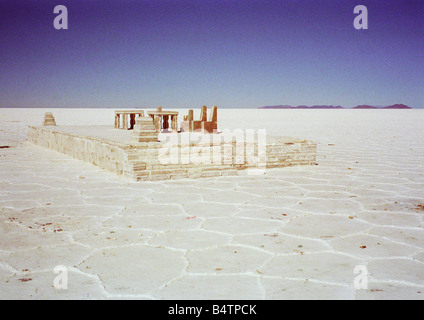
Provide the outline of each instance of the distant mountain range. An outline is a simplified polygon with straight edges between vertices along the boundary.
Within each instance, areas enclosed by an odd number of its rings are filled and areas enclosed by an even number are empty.
[[[380,107],[365,105],[359,105],[353,108],[354,109],[412,109],[412,108],[403,104],[395,104],[393,105],[384,107]]]
[[[309,106],[301,105],[297,106],[283,105],[277,105],[275,106],[267,106],[259,107],[259,109],[345,109],[345,108],[341,106],[325,105],[317,105]],[[361,105],[351,108],[354,109],[412,109],[412,108],[403,104],[395,104],[389,106],[383,107],[379,106]]]

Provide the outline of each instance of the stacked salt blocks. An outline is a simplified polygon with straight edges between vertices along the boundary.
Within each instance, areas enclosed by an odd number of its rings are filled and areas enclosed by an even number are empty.
[[[46,112],[44,117],[43,126],[56,126],[55,118],[54,117],[52,113],[50,112]]]
[[[133,132],[133,140],[136,142],[158,142],[158,133],[156,132],[156,128],[153,122],[153,119],[149,117],[139,117],[135,120],[135,124]]]

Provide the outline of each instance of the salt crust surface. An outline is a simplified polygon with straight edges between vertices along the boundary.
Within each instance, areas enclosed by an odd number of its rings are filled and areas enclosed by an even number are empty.
[[[424,213],[421,206],[424,202],[424,110],[243,110],[243,117],[239,117],[240,110],[219,110],[220,128],[266,129],[268,134],[310,139],[318,143],[318,165],[267,170],[265,175],[138,183],[133,182],[62,154],[25,143],[27,125],[41,125],[44,112],[52,111],[59,125],[109,125],[113,119],[113,110],[80,110],[0,109],[0,146],[9,146],[0,150],[0,299],[117,299],[121,298],[138,299],[424,299]],[[65,265],[69,271],[69,289],[57,291],[53,286],[56,265]],[[369,273],[369,290],[356,290],[353,285],[356,265],[365,265]]]

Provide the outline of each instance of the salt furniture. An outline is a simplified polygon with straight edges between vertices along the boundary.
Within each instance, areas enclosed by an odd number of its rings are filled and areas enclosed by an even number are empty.
[[[199,130],[203,133],[212,133],[216,132],[217,128],[217,107],[213,105],[210,115],[209,120],[207,120],[207,106],[202,106],[201,111],[200,120],[194,120],[193,114],[193,110],[189,110],[188,115],[184,117],[184,120],[181,125],[181,131],[188,132],[199,131]]]
[[[161,130],[168,131],[169,127],[169,120],[171,120],[171,131],[174,133],[178,132],[178,112],[174,111],[163,111],[159,109],[161,111],[150,111],[146,113],[152,118],[156,128],[156,132],[160,132],[163,131]]]
[[[144,117],[144,111],[142,110],[116,110],[115,113],[115,128],[118,129],[130,130],[134,129],[135,122],[136,116],[143,117]]]

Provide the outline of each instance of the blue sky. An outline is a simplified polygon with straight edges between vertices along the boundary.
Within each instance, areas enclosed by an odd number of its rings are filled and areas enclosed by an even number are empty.
[[[162,106],[166,108],[193,107],[216,105],[223,108],[252,108],[268,105],[316,105],[320,104],[341,105],[349,108],[360,104],[383,105],[403,103],[415,108],[424,108],[424,1],[400,0],[333,0],[299,1],[205,0],[148,1],[138,0],[0,0],[0,107],[98,107],[125,108]],[[69,30],[55,30],[53,8],[60,3],[68,8]],[[355,30],[353,8],[358,4],[368,6],[368,30]]]

